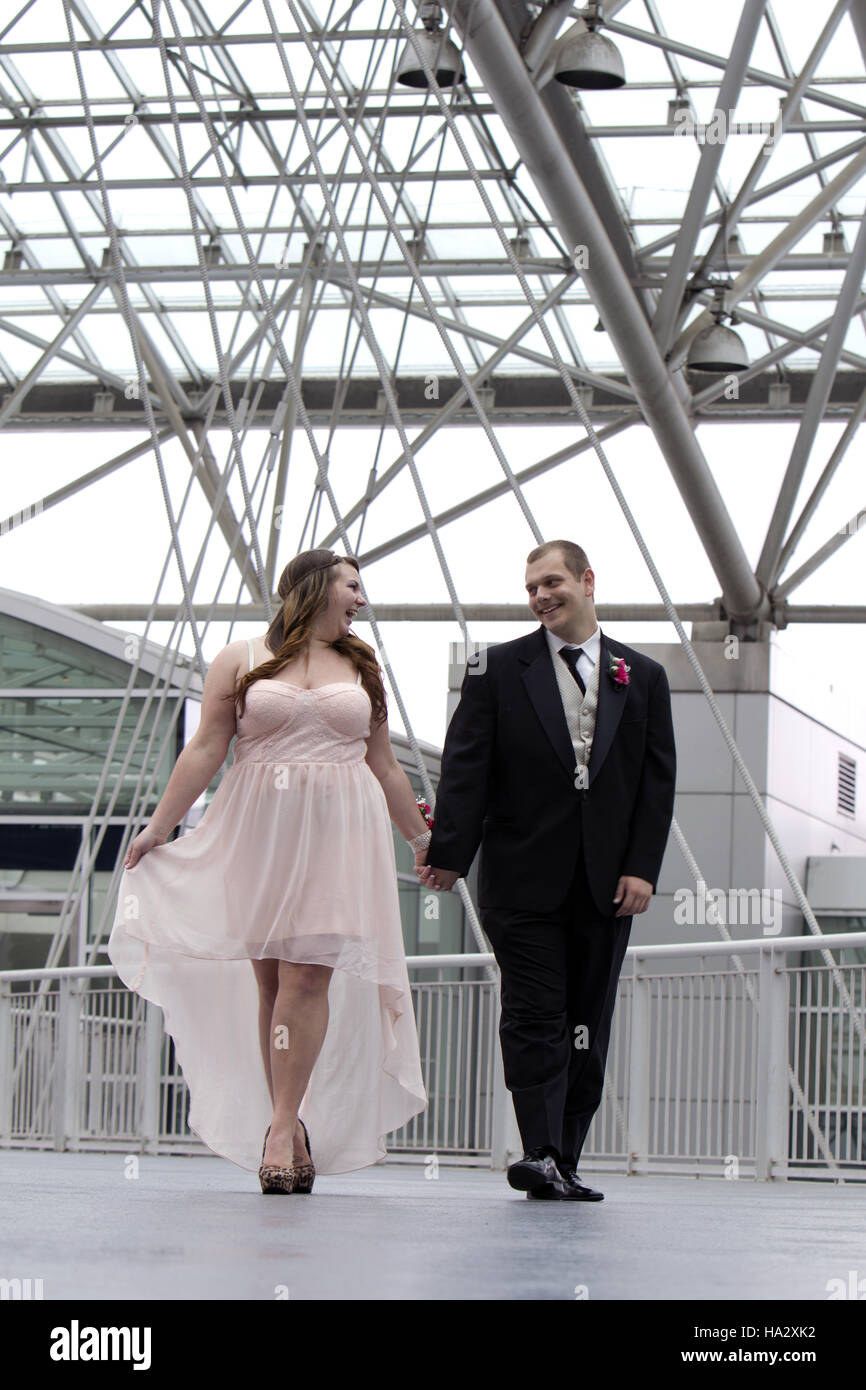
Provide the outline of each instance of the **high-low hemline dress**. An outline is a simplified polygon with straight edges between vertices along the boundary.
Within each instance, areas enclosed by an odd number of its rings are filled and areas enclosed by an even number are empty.
[[[122,876],[107,953],[125,986],[160,1006],[190,1093],[189,1126],[211,1150],[247,1170],[257,1170],[272,1110],[259,1039],[259,997],[252,959],[278,959],[331,966],[328,1027],[298,1113],[306,1124],[317,1173],[339,1173],[367,1166],[387,1156],[384,1137],[403,1126],[427,1104],[403,943],[391,823],[384,792],[365,759],[372,709],[359,675],[355,683],[339,682],[307,690],[277,679],[259,680],[247,689],[245,712],[238,717],[233,759],[197,828],[148,852]]]

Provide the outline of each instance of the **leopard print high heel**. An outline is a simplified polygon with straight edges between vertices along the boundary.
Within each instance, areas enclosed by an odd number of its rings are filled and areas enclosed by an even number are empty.
[[[275,1165],[262,1165],[259,1170],[259,1177],[262,1193],[292,1193],[296,1190],[297,1170],[292,1166],[287,1167]]]
[[[258,1172],[262,1193],[292,1193],[296,1190],[297,1170],[294,1166],[264,1165],[264,1155],[271,1126],[269,1125],[265,1135],[262,1153],[262,1163]]]
[[[313,1164],[308,1132],[303,1121],[298,1117],[304,1131],[305,1143],[310,1162],[301,1164],[296,1166],[295,1192],[308,1194],[312,1191],[316,1170]]]

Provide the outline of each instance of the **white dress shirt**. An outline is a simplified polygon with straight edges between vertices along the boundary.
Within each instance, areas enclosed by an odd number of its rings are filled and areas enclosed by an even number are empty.
[[[588,688],[592,671],[600,658],[600,649],[601,631],[598,624],[593,633],[581,644],[566,641],[553,634],[549,629],[545,629],[546,636],[552,657],[556,657],[562,647],[574,649],[581,647],[582,653],[577,662],[577,669],[583,680],[584,686]]]

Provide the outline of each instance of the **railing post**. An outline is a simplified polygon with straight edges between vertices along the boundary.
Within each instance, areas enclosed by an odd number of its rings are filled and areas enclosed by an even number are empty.
[[[788,992],[786,971],[775,955],[771,942],[761,950],[759,978],[757,1095],[756,1100],[756,1178],[766,1180],[773,1178],[773,1164],[787,1165],[790,1103],[788,1073]]]
[[[13,1109],[13,1091],[12,1080],[14,1069],[13,1040],[12,995],[11,985],[3,982],[0,985],[0,1146],[7,1146],[11,1140]]]
[[[632,957],[633,983],[630,1045],[627,1133],[628,1163],[627,1171],[631,1173],[637,1162],[648,1162],[650,1138],[650,1031],[651,1000],[649,979],[639,971],[639,956]]]
[[[83,979],[62,977],[60,981],[56,1052],[55,1056],[53,1105],[55,1122],[55,1151],[67,1148],[70,1140],[77,1142],[80,1137],[78,1123],[82,1072],[80,1038],[82,987],[85,983]]]
[[[149,1000],[145,1002],[143,1036],[143,1066],[139,1076],[142,1089],[142,1096],[140,1130],[143,1152],[158,1153],[160,1134],[159,1130],[162,1046],[163,1030],[161,1009]]]
[[[491,1041],[493,1068],[493,1090],[491,1156],[491,1169],[505,1170],[510,1163],[520,1158],[523,1152],[523,1148],[516,1120],[511,1093],[506,1088],[498,1028],[501,1010],[500,977],[497,971],[495,984],[494,1007],[491,1013]]]

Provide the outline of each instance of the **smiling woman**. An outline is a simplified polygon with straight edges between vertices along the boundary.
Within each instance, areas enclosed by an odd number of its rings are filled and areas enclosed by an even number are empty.
[[[278,585],[278,593],[283,602],[267,633],[264,645],[273,656],[242,676],[235,695],[239,716],[244,714],[247,691],[256,681],[273,677],[285,668],[294,683],[308,687],[312,684],[309,672],[310,654],[315,651],[323,673],[347,669],[354,680],[356,669],[370,701],[375,724],[386,715],[384,690],[376,657],[371,647],[350,632],[351,622],[365,601],[360,583],[358,561],[353,557],[340,557],[328,550],[311,550],[296,557],[284,571]],[[321,636],[315,631],[317,617],[324,609],[326,616],[326,636]],[[330,653],[337,653],[342,660],[338,662]]]
[[[191,1093],[189,1124],[211,1148],[244,1168],[257,1168],[264,1192],[310,1192],[315,1172],[343,1172],[384,1158],[384,1139],[427,1105],[404,952],[391,819],[408,841],[429,834],[410,785],[390,748],[381,674],[372,649],[348,630],[364,599],[356,561],[326,550],[297,555],[279,579],[281,608],[264,637],[225,647],[207,672],[199,730],[180,758],[150,824],[130,845],[108,952],[125,984],[161,1006]],[[197,829],[170,843],[167,836],[220,766],[235,732],[234,758]]]

